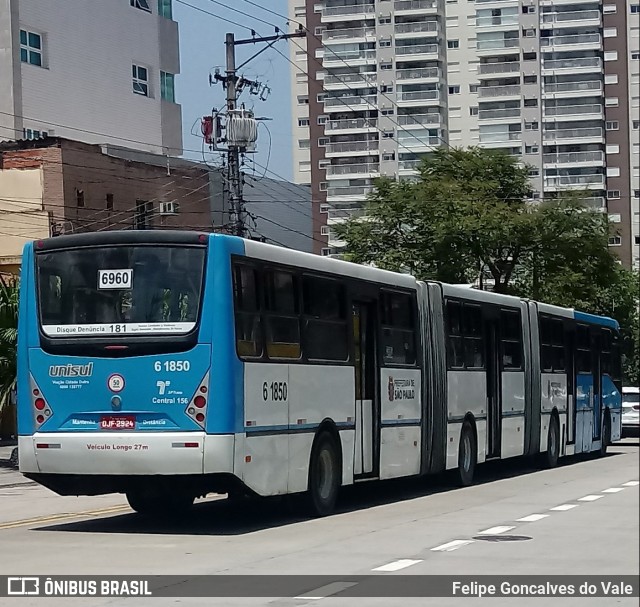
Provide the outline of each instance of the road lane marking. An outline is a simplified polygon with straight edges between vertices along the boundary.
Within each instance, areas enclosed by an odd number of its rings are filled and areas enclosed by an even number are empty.
[[[377,571],[392,572],[397,571],[422,562],[422,560],[406,559],[401,559],[373,569],[371,571]]]
[[[533,514],[526,516],[515,520],[518,522],[535,522],[549,516],[551,516],[547,514]]]
[[[114,506],[109,508],[71,513],[63,513],[13,521],[5,523],[0,523],[0,530],[8,529],[36,524],[40,524],[52,522],[56,522],[78,518],[92,517],[110,514],[124,513],[132,510],[127,506]]]
[[[457,549],[465,545],[471,544],[475,540],[454,540],[447,543],[436,547],[431,549],[433,551],[452,551]]]
[[[621,484],[624,486],[629,487],[634,486],[638,486],[640,483],[640,481],[634,480],[623,483]]]
[[[577,499],[579,500],[578,501],[590,502],[595,501],[604,497],[604,495],[588,495]]]
[[[295,599],[304,600],[321,600],[346,589],[357,585],[357,582],[334,582],[311,591],[308,593],[294,597]]]
[[[511,530],[515,528],[515,526],[496,526],[479,532],[479,535],[495,535],[503,533]]]
[[[574,508],[578,506],[578,504],[564,504],[554,507],[550,508],[551,511],[566,511]]]
[[[617,493],[624,490],[624,488],[622,487],[612,487],[614,488],[609,488],[602,491],[602,493]]]

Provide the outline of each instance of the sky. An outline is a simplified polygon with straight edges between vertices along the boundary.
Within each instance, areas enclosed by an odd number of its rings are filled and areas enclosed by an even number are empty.
[[[176,79],[176,101],[182,105],[185,157],[202,160],[202,138],[200,134],[200,118],[210,113],[213,107],[221,108],[224,104],[225,94],[221,84],[209,85],[209,75],[219,66],[224,73],[225,55],[225,33],[233,32],[237,40],[251,38],[251,28],[260,36],[271,36],[275,27],[260,22],[258,18],[277,25],[284,31],[289,31],[285,21],[241,0],[183,0],[189,4],[216,15],[211,16],[174,0],[173,17],[179,24],[180,37],[181,73]],[[250,171],[255,169],[256,175],[261,176],[268,165],[270,178],[292,180],[290,105],[290,62],[270,48],[248,64],[239,73],[251,79],[257,79],[272,89],[268,99],[264,102],[245,91],[239,101],[254,109],[255,116],[273,118],[266,123],[272,135],[271,153],[269,158],[269,137],[264,127],[259,127],[258,150],[254,160],[261,166],[244,169]],[[236,47],[236,64],[239,65],[264,46],[260,43]],[[287,0],[257,0],[257,3],[283,15],[287,15]],[[279,41],[276,48],[287,57],[289,41]],[[210,163],[217,161],[218,155],[207,153],[206,160]],[[247,13],[242,15],[220,5],[226,5]],[[234,21],[246,28],[223,21],[220,17]]]

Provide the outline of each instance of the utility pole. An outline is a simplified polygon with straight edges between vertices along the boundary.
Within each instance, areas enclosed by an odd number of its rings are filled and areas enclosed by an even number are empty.
[[[229,204],[233,234],[241,237],[245,237],[244,204],[242,186],[242,176],[240,170],[240,148],[236,145],[229,145],[227,159],[227,178],[229,189]],[[228,112],[233,112],[236,108],[236,77],[235,54],[235,42],[233,33],[227,33],[225,41],[226,53],[226,86],[227,92],[226,99]]]
[[[226,90],[226,137],[218,139],[215,134],[219,130],[214,124],[219,117],[204,117],[203,122],[203,132],[206,142],[215,145],[219,141],[225,141],[227,158],[226,177],[228,183],[230,216],[233,234],[242,237],[247,237],[246,214],[243,196],[243,176],[241,172],[241,154],[247,152],[249,147],[254,143],[257,137],[257,121],[250,112],[238,108],[238,97],[247,86],[251,94],[258,95],[263,102],[271,90],[259,82],[237,76],[237,71],[279,41],[297,37],[304,37],[306,33],[302,28],[292,34],[284,34],[276,27],[275,35],[267,37],[257,37],[253,31],[253,38],[236,41],[233,33],[227,33],[225,38],[226,60],[225,76],[221,76],[217,70],[213,79],[222,83]],[[235,47],[241,44],[268,43],[264,47],[236,68]]]

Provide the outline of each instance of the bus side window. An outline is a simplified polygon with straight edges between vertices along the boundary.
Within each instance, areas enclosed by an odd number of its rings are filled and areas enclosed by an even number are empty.
[[[465,368],[470,369],[484,369],[483,327],[483,320],[482,309],[480,306],[467,304],[463,304],[463,311],[462,318],[463,322],[464,346]]]
[[[589,327],[585,325],[577,325],[576,332],[576,365],[578,373],[590,373],[592,369],[591,342],[591,333]]]
[[[238,355],[242,357],[249,357],[254,358],[262,356],[263,350],[263,342],[260,312],[257,272],[253,267],[238,264],[233,267],[233,282],[235,307],[236,346]]]
[[[414,365],[416,361],[415,333],[413,307],[413,299],[411,295],[403,293],[381,292],[382,312],[382,351],[384,364],[405,365]]]
[[[462,330],[462,307],[459,302],[451,301],[447,301],[447,327],[449,359],[448,364],[448,368],[453,369],[460,369],[464,368],[464,346]]]
[[[274,270],[265,273],[264,277],[265,293],[265,323],[267,356],[271,359],[299,359],[301,355],[300,328],[298,298],[297,277],[290,272]]]
[[[305,356],[311,360],[338,361],[343,362],[348,359],[348,336],[345,291],[344,287],[339,281],[310,276],[303,276],[303,327]]]
[[[500,315],[502,362],[503,369],[518,370],[522,369],[522,333],[521,314],[519,310],[501,310]]]

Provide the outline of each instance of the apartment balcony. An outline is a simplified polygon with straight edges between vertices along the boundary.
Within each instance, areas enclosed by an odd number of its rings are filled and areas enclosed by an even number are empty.
[[[577,143],[592,142],[604,143],[604,130],[599,127],[594,127],[590,128],[562,129],[544,131],[543,138],[545,142],[552,141],[562,141],[564,145],[574,141]]]
[[[507,51],[513,53],[515,49],[519,49],[521,43],[519,38],[495,38],[497,39],[477,40],[476,47],[478,53],[483,54],[490,52],[490,54],[499,53],[503,51]]]
[[[606,202],[604,197],[585,197],[587,198],[582,198],[582,202],[588,207],[597,210],[601,210],[606,211]]]
[[[479,97],[483,99],[490,98],[499,98],[503,99],[509,97],[520,98],[521,90],[520,85],[507,85],[503,86],[481,87],[478,89]]]
[[[584,49],[587,48],[600,50],[602,46],[602,39],[600,34],[596,33],[562,36],[556,36],[545,38],[540,38],[540,46],[542,51],[564,51]]]
[[[348,21],[355,21],[369,18],[371,19],[375,17],[375,6],[373,2],[371,3],[363,3],[343,6],[323,7],[321,17],[321,22]]]
[[[553,27],[553,29],[558,29],[564,27],[587,27],[600,26],[601,22],[601,16],[600,11],[594,10],[586,10],[582,11],[573,11],[545,13],[541,14],[541,20],[542,24]]]
[[[506,4],[514,5],[514,6],[518,4],[518,0],[475,0],[476,5],[477,4],[494,4],[498,5],[502,7]]]
[[[579,58],[548,60],[543,60],[542,65],[542,75],[546,74],[566,71],[573,73],[585,73],[597,71],[600,72],[603,70],[603,63],[601,58],[597,57],[581,57]]]
[[[335,202],[364,201],[369,194],[374,190],[374,186],[342,186],[340,187],[329,187],[327,190],[327,201]]]
[[[592,104],[586,104],[582,105],[544,106],[543,115],[547,118],[549,117],[562,116],[562,120],[592,120],[603,119],[604,116],[603,111],[604,109],[602,105]]]
[[[426,45],[399,45],[395,47],[395,52],[397,56],[407,59],[424,60],[435,60],[438,58],[439,48],[439,44],[428,44]]]
[[[478,64],[478,76],[501,74],[502,75],[520,75],[520,62],[516,61],[508,61],[506,62],[482,63]]]
[[[430,81],[439,80],[441,76],[441,71],[436,67],[432,67],[428,68],[424,68],[404,69],[396,70],[396,83],[409,81],[411,82]]]
[[[544,177],[544,187],[546,190],[561,189],[602,189],[605,185],[605,176],[602,174],[592,174],[590,175],[572,175],[550,176]]]
[[[428,114],[422,114],[398,115],[397,118],[398,125],[403,126],[405,130],[414,127],[418,127],[426,125],[438,125],[442,123],[442,116],[437,113],[432,113]]]
[[[345,176],[357,175],[361,177],[366,177],[373,178],[379,176],[379,163],[362,163],[358,164],[328,165],[326,175],[327,179],[336,178],[342,178]]]
[[[437,0],[395,0],[394,5],[394,11],[396,15],[410,15],[414,14],[419,15],[433,14],[437,13],[438,7]]]
[[[377,73],[371,72],[359,73],[335,74],[326,74],[323,80],[323,88],[326,90],[333,90],[359,88],[366,88],[376,86]]]
[[[477,17],[476,20],[476,29],[481,31],[486,30],[519,30],[519,16],[517,15]]]
[[[417,172],[422,162],[422,159],[414,159],[410,160],[400,160],[398,163],[398,168],[399,172],[404,173],[413,173]]]
[[[543,155],[543,164],[549,168],[556,168],[559,166],[565,167],[568,165],[577,166],[604,166],[605,162],[605,155],[603,151],[586,151],[582,152],[563,152],[555,154],[551,153]]]
[[[571,97],[584,95],[591,96],[601,92],[603,88],[603,83],[599,80],[591,81],[568,82],[554,83],[547,83],[543,84],[543,89],[542,93],[543,97]]]
[[[419,21],[421,22],[403,23],[395,25],[395,35],[396,39],[426,37],[436,37],[439,33],[438,21]]]
[[[354,141],[352,142],[343,142],[331,143],[325,146],[325,153],[326,157],[334,157],[349,156],[363,154],[377,154],[379,149],[379,141]]]
[[[480,133],[479,138],[480,143],[485,144],[503,144],[521,141],[522,137],[522,133],[519,131],[513,131],[511,132],[489,133]]]
[[[324,112],[331,112],[358,111],[369,109],[376,109],[377,95],[368,95],[360,96],[356,95],[354,96],[328,97],[324,99]]]
[[[500,121],[506,119],[510,119],[511,123],[513,118],[520,118],[522,112],[521,108],[506,108],[504,109],[499,109],[479,110],[478,115],[479,121]]]
[[[338,54],[327,49],[322,59],[322,63],[324,67],[344,67],[346,64],[350,66],[359,66],[373,63],[374,65],[376,62],[376,49],[363,50],[343,51]]]
[[[408,92],[398,91],[396,102],[398,106],[423,105],[427,105],[438,104],[440,96],[438,90],[426,90],[422,91],[410,91]]]
[[[341,223],[347,220],[363,216],[366,211],[361,207],[354,207],[350,208],[341,208],[329,209],[327,212],[327,224]]]
[[[325,123],[325,133],[338,135],[339,134],[346,134],[360,132],[378,132],[377,123],[377,118],[354,118],[350,119],[330,120]]]
[[[325,45],[364,42],[375,39],[376,32],[375,27],[362,27],[358,28],[341,28],[325,30],[322,35],[322,40]]]

